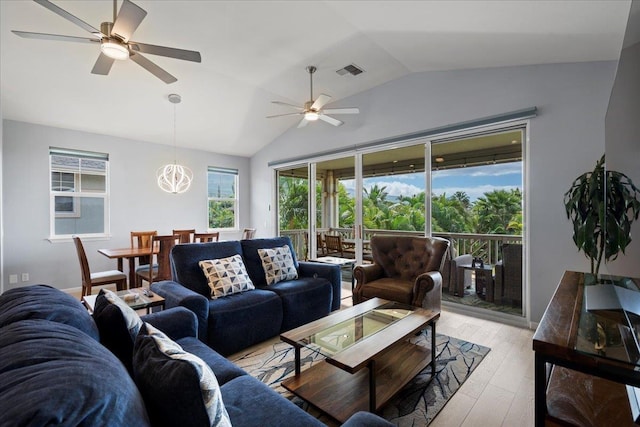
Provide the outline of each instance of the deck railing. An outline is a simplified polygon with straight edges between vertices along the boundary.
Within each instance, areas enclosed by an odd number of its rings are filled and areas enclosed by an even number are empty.
[[[480,257],[486,264],[494,264],[501,259],[501,248],[504,243],[522,243],[522,236],[513,235],[491,234],[453,233],[435,232],[432,236],[444,238],[450,241],[451,250],[450,255],[455,256],[465,254],[470,254],[475,257]],[[299,229],[294,230],[282,230],[280,234],[291,238],[298,259],[306,259],[307,255],[307,230]],[[369,240],[373,234],[382,235],[395,235],[424,236],[424,233],[412,231],[390,230],[364,229],[364,241]],[[354,239],[353,228],[326,228],[316,230],[320,233],[329,234],[339,234],[346,239]]]

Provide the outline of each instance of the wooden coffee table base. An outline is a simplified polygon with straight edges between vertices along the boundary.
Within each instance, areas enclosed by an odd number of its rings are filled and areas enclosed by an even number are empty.
[[[326,360],[318,363],[296,376],[281,382],[285,388],[342,423],[358,410],[376,412],[421,371],[430,364],[435,355],[434,338],[431,349],[412,344],[407,341],[401,341],[394,345],[384,354],[369,362],[368,369],[362,369],[352,374],[332,365]],[[431,337],[435,337],[435,322],[431,322]],[[432,364],[432,375],[435,375],[435,364]]]

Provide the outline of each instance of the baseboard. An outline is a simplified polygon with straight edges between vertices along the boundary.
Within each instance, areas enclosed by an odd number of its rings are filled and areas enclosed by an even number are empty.
[[[442,301],[442,307],[448,311],[458,314],[467,315],[479,318],[498,322],[527,329],[530,327],[526,318],[507,314],[498,312],[492,312],[488,310],[478,308],[454,303],[446,301]]]

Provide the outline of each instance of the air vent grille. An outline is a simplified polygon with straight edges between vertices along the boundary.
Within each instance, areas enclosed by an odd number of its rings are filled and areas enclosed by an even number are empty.
[[[336,71],[337,74],[342,76],[348,74],[355,76],[360,74],[364,72],[364,70],[354,64],[349,64],[343,68]]]

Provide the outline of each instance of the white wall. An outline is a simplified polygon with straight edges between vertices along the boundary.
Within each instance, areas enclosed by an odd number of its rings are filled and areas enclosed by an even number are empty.
[[[84,242],[91,270],[115,269],[115,262],[97,253],[98,248],[129,247],[129,232],[133,230],[156,230],[161,234],[171,233],[173,228],[195,228],[199,231],[205,231],[208,225],[207,184],[207,166],[238,168],[240,183],[240,227],[249,226],[249,159],[194,150],[177,149],[177,161],[191,168],[194,173],[194,180],[189,191],[178,195],[162,192],[156,184],[155,173],[160,166],[173,161],[173,147],[101,135],[6,120],[3,129],[3,164],[4,268],[3,276],[6,289],[31,283],[47,283],[59,288],[76,288],[81,285],[79,265],[73,242],[51,243],[47,240],[49,236],[49,146],[109,153],[110,163],[110,187],[111,239]],[[29,272],[29,283],[8,284],[8,275]],[[236,239],[241,234],[237,232],[221,234],[221,238]]]
[[[588,261],[577,252],[571,237],[571,226],[566,218],[563,205],[563,195],[575,177],[592,166],[604,151],[604,119],[615,70],[614,62],[542,65],[442,72],[416,73],[341,101],[339,106],[358,106],[362,112],[357,116],[344,116],[345,124],[338,128],[319,122],[297,130],[292,118],[292,128],[252,158],[251,223],[269,228],[271,234],[276,232],[268,211],[272,195],[272,170],[267,166],[268,162],[357,144],[513,111],[533,106],[538,107],[538,116],[531,120],[531,142],[528,148],[528,185],[524,192],[528,203],[529,282],[531,307],[530,320],[536,322],[540,319],[564,270],[589,271]]]
[[[640,42],[622,50],[614,87],[612,93],[606,120],[606,165],[607,169],[621,172],[627,175],[638,188],[640,186]],[[639,277],[640,245],[640,219],[632,225],[631,231],[632,241],[625,251],[625,256],[619,256],[617,260],[601,266],[601,272],[618,275],[627,275],[633,277]]]

